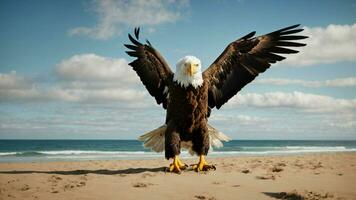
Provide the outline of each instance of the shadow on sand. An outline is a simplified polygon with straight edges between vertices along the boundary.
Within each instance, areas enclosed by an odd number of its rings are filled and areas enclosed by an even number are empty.
[[[156,168],[131,168],[119,170],[109,170],[105,169],[93,170],[82,170],[62,171],[14,171],[0,171],[0,174],[30,174],[34,173],[45,174],[69,175],[77,175],[92,174],[109,175],[130,174],[138,174],[146,172],[164,172],[166,171],[166,167],[160,167]]]

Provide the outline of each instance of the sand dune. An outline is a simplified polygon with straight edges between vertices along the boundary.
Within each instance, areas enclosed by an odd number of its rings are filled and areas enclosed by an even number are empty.
[[[293,156],[245,157],[230,157],[209,159],[209,162],[216,164],[217,170],[213,171],[197,173],[189,169],[180,174],[165,173],[165,168],[170,162],[163,159],[153,160],[107,161],[63,162],[33,163],[0,163],[0,199],[103,199],[107,200],[116,199],[202,199],[210,200],[225,199],[356,199],[356,153],[326,153],[324,154],[313,154]],[[194,164],[198,159],[186,159],[186,164]]]

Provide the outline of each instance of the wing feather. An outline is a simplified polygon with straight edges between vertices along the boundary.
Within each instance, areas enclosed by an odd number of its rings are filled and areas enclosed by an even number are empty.
[[[167,92],[164,91],[169,84],[172,79],[173,74],[171,70],[166,62],[157,50],[154,49],[147,39],[147,44],[143,44],[138,41],[140,29],[135,27],[134,34],[135,38],[132,37],[131,34],[128,34],[129,39],[133,44],[123,44],[131,51],[126,51],[127,54],[132,57],[137,57],[134,61],[129,64],[136,72],[142,82],[146,87],[148,91],[151,96],[155,97],[157,104],[162,104],[165,109],[167,105]]]
[[[245,86],[252,81],[261,73],[265,72],[272,64],[285,59],[285,57],[277,54],[294,54],[299,52],[293,49],[289,49],[288,47],[300,47],[305,46],[305,44],[294,41],[309,38],[307,36],[297,35],[291,35],[303,31],[303,29],[295,29],[300,25],[297,24],[258,37],[253,37],[256,32],[252,32],[237,40],[229,44],[223,52],[203,74],[204,80],[208,82],[209,86],[209,95],[208,99],[210,108],[216,107],[218,109]]]

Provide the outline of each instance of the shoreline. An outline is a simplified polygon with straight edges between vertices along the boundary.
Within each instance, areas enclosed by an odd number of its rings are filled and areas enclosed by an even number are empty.
[[[52,155],[32,156],[10,155],[2,155],[0,158],[0,163],[32,163],[63,162],[74,162],[97,161],[123,161],[146,160],[158,160],[165,159],[164,153],[159,153],[146,151],[139,155],[137,151],[132,154],[126,153],[124,155],[118,154],[118,155],[113,153],[108,155],[98,154],[82,154]],[[210,152],[207,157],[212,159],[219,158],[250,157],[263,157],[296,156],[303,155],[326,154],[339,154],[356,153],[356,150],[350,150],[324,151],[290,152],[262,152],[254,153],[248,152],[222,151]],[[180,156],[181,158],[186,159],[193,159],[197,157],[196,155],[191,155],[187,152],[183,151]]]
[[[8,162],[0,160],[0,164],[8,164],[12,163],[16,164],[37,163],[68,163],[75,162],[73,163],[81,162],[106,161],[110,161],[114,162],[116,161],[120,162],[131,161],[142,161],[142,160],[146,161],[157,160],[157,161],[166,160],[163,154],[157,154],[156,156],[150,157],[151,156],[146,157],[142,156],[143,157],[127,158],[118,158],[114,157],[110,158],[88,159],[82,159],[78,156],[78,160],[62,158],[56,158],[45,160],[36,160],[20,161],[22,160]],[[232,158],[246,158],[246,157],[250,158],[271,157],[286,157],[307,156],[329,154],[356,154],[356,151],[352,150],[353,151],[336,151],[314,152],[310,152],[288,153],[274,153],[266,154],[262,153],[258,154],[250,154],[246,153],[238,154],[232,154],[228,153],[224,154],[218,154],[212,155],[208,154],[207,159]],[[187,160],[196,159],[199,157],[196,155],[183,155],[183,157],[181,153],[181,158]],[[18,159],[25,158],[27,157],[18,157]],[[42,158],[45,159],[47,158]]]
[[[209,199],[213,200],[222,199],[284,199],[302,197],[306,199],[356,199],[356,192],[353,187],[356,183],[356,152],[336,152],[332,153],[318,153],[298,155],[266,156],[239,156],[215,158],[207,157],[209,164],[216,164],[217,171],[199,172],[188,170],[184,171],[180,174],[166,173],[165,169],[171,162],[164,159],[136,160],[81,161],[77,162],[50,162],[0,163],[0,199],[126,199],[145,199],[149,198],[161,200],[166,199]],[[198,157],[182,160],[189,165],[198,162]]]

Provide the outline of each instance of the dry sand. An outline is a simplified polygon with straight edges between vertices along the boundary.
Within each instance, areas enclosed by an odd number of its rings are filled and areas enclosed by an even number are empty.
[[[46,200],[55,199],[98,199],[102,200],[143,199],[204,199],[208,200],[243,199],[356,199],[356,153],[325,153],[293,156],[243,157],[208,158],[210,162],[216,165],[217,171],[197,173],[189,169],[180,174],[165,173],[164,169],[170,162],[163,159],[158,160],[102,161],[65,162],[31,163],[0,163],[0,199],[42,199]],[[198,159],[185,159],[187,164],[194,164]]]

